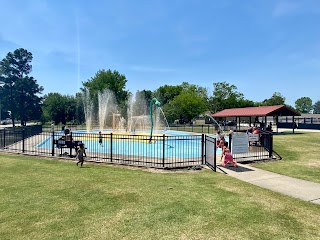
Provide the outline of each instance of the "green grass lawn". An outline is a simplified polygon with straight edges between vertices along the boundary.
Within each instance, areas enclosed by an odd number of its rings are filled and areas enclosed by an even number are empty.
[[[45,159],[23,156],[11,155],[1,153],[0,158],[0,171],[1,175],[0,188],[0,239],[139,239],[320,239],[320,205],[305,202],[261,188],[209,170],[164,173],[160,171],[152,172],[141,169],[99,165],[86,163],[84,168],[77,167],[74,162]]]
[[[289,176],[302,179],[320,183],[320,133],[308,132],[300,132],[296,131],[296,134],[289,133],[281,135],[274,135],[274,150],[284,158],[280,161],[275,161],[253,164],[252,166],[266,170]]]

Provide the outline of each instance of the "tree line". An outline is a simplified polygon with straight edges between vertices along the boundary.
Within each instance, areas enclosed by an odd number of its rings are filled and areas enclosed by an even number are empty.
[[[14,126],[17,119],[22,125],[29,121],[39,120],[43,122],[68,123],[80,124],[85,122],[84,105],[83,98],[85,94],[89,95],[95,105],[98,101],[98,94],[104,90],[109,89],[114,92],[116,102],[122,115],[125,117],[128,101],[132,93],[126,89],[127,80],[125,75],[115,70],[99,70],[93,77],[82,83],[82,88],[74,95],[64,95],[60,93],[49,93],[43,96],[42,95],[44,88],[38,84],[36,79],[31,76],[32,68],[31,62],[33,58],[32,53],[20,47],[13,52],[9,52],[0,63],[0,119],[11,118]],[[184,82],[179,85],[164,85],[153,91],[145,89],[136,92],[136,98],[144,99],[148,108],[148,103],[154,96],[161,102],[163,110],[169,122],[173,122],[177,119],[185,119],[188,121],[206,112],[213,113],[224,109],[246,107],[280,105],[285,104],[285,98],[280,92],[274,92],[271,97],[260,102],[255,102],[245,98],[243,93],[239,92],[235,85],[224,82],[217,82],[213,83],[213,92],[209,94],[208,89],[197,85]],[[320,101],[313,103],[309,97],[301,97],[295,101],[295,106],[291,107],[302,113],[320,113]]]

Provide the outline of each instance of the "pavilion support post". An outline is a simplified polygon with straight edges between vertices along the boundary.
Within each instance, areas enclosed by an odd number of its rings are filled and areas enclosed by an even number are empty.
[[[265,120],[264,129],[262,130],[266,131],[267,123],[267,116],[265,116]]]
[[[292,115],[292,122],[293,132],[294,134],[295,126],[294,115],[293,117]]]

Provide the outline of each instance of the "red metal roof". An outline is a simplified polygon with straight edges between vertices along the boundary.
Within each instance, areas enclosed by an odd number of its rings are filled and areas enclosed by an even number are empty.
[[[290,108],[284,105],[278,105],[274,106],[270,106],[252,107],[241,108],[225,109],[219,112],[213,114],[212,117],[236,117],[263,116],[300,116],[301,114]]]

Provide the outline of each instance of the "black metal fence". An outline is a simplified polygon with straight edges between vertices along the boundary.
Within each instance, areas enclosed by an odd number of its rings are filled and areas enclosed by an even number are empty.
[[[258,141],[249,141],[248,149],[248,153],[234,154],[233,153],[233,157],[238,161],[236,162],[249,162],[261,160],[280,159],[281,159],[281,156],[276,153],[273,148],[273,134],[269,132],[261,132],[258,136]],[[229,134],[229,141],[230,147],[232,150],[232,140],[233,134]]]
[[[198,125],[182,124],[176,124],[174,125],[170,125],[170,130],[182,131],[191,132],[201,133],[208,134],[216,134],[217,130],[220,128],[213,124]],[[221,126],[221,128],[225,131],[233,130],[237,128],[234,126]]]
[[[158,135],[154,135],[150,141],[150,136],[142,135],[112,134],[114,133],[102,134],[102,144],[99,143],[99,135],[96,133],[91,133],[71,132],[68,136],[71,142],[81,142],[85,145],[87,156],[86,161],[104,162],[160,168],[170,168],[189,167],[204,164],[204,135],[182,135],[178,136]],[[1,147],[6,150],[11,152],[24,153],[36,155],[43,155],[59,157],[67,157],[76,158],[77,147],[71,144],[60,145],[56,144],[59,139],[66,143],[66,135],[62,132],[42,132],[37,129],[6,129],[0,131]]]
[[[98,133],[88,133],[79,131],[70,133],[67,140],[65,133],[61,131],[51,132],[43,132],[41,125],[21,128],[9,128],[0,130],[0,147],[6,151],[36,155],[70,158],[75,158],[78,145],[71,144],[67,144],[68,140],[71,143],[80,142],[84,143],[87,155],[86,161],[102,162],[159,168],[173,168],[190,167],[209,163],[216,171],[216,160],[217,156],[221,155],[221,151],[217,151],[216,140],[214,136],[210,136],[203,133],[190,135],[182,133],[175,136],[155,134],[150,141],[150,136],[135,134],[122,134],[106,133],[102,134],[102,141],[100,144]],[[282,158],[273,151],[273,137],[272,133],[261,133],[258,142],[250,142],[248,153],[242,154],[234,154],[234,158],[239,162],[248,162],[266,159]],[[229,135],[229,140],[230,148],[232,148],[232,135]],[[61,140],[64,144],[56,144]]]
[[[7,148],[7,146],[10,146],[16,143],[21,142],[19,146],[22,151],[24,146],[22,143],[25,141],[21,141],[28,138],[32,136],[40,134],[42,131],[42,126],[40,125],[33,125],[31,126],[20,127],[10,128],[6,128],[0,129],[0,148]]]

